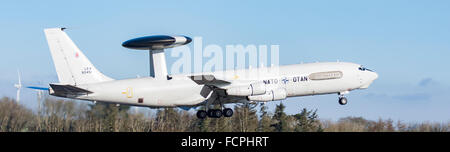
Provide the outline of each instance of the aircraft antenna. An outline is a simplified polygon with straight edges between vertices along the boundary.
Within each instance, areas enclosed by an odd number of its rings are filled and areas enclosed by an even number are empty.
[[[169,80],[173,78],[168,75],[165,56],[165,49],[179,46],[184,45],[189,43],[193,40],[186,36],[179,36],[157,35],[147,36],[133,39],[123,42],[122,46],[127,48],[141,50],[147,50],[149,53],[149,63],[150,67],[149,72],[151,77],[158,79],[165,79]]]

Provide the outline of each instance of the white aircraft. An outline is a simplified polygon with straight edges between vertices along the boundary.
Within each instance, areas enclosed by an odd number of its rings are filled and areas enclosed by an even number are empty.
[[[221,71],[195,74],[186,74],[168,75],[164,53],[164,49],[186,44],[192,41],[189,37],[181,36],[150,36],[130,40],[123,43],[124,47],[136,49],[150,50],[151,77],[147,77],[119,80],[115,80],[103,74],[95,68],[64,31],[65,28],[53,28],[44,30],[60,83],[49,84],[51,88],[46,88],[50,95],[61,97],[84,100],[149,107],[177,107],[186,108],[204,106],[206,110],[198,110],[197,118],[213,117],[211,118],[228,117],[233,116],[233,110],[223,105],[230,103],[265,102],[285,99],[289,97],[325,94],[339,94],[339,104],[344,105],[348,102],[344,95],[355,89],[365,89],[378,77],[376,73],[358,64],[343,62],[310,63],[280,66],[264,67],[249,69]],[[219,104],[221,109],[210,108]]]

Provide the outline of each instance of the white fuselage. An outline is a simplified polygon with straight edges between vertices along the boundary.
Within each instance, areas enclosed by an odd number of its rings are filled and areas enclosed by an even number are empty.
[[[59,81],[58,83],[50,84],[49,93],[55,96],[94,101],[152,107],[169,107],[206,105],[208,109],[211,104],[221,104],[243,102],[264,102],[284,99],[288,97],[336,93],[341,94],[339,102],[345,105],[346,99],[342,95],[352,90],[366,88],[378,77],[376,73],[357,64],[342,62],[335,62],[313,63],[249,69],[208,72],[196,74],[167,75],[166,63],[163,49],[187,44],[192,40],[185,36],[153,36],[137,38],[124,42],[122,46],[130,48],[149,50],[150,56],[150,72],[153,77],[119,80],[115,80],[101,73],[88,59],[63,30],[66,28],[50,28],[44,30]],[[196,80],[204,77],[212,80]],[[206,112],[199,111],[203,116]]]
[[[250,69],[210,72],[200,73],[213,75],[218,79],[232,81],[233,85],[226,86],[223,89],[237,85],[241,82],[255,81],[264,82],[268,90],[281,88],[285,90],[288,97],[313,95],[320,94],[343,93],[356,89],[362,89],[366,88],[378,77],[376,72],[359,70],[360,65],[352,63],[342,62],[326,62],[322,63],[313,63],[289,65],[276,67],[267,67]],[[172,80],[162,79],[157,79],[150,77],[108,81],[104,82],[80,85],[78,87],[95,92],[91,94],[81,96],[73,97],[77,99],[125,104],[141,106],[158,107],[192,106],[200,104],[206,100],[210,96],[202,94],[206,86],[197,84],[188,77],[197,74],[180,74],[178,75],[172,75]],[[321,79],[324,73],[331,71],[331,75],[336,73],[340,76],[332,79]],[[311,79],[312,74],[318,74],[323,74],[316,79]]]

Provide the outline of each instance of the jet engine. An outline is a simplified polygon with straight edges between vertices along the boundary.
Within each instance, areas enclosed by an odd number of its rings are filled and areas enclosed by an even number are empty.
[[[271,90],[266,92],[265,94],[253,96],[249,96],[248,95],[247,100],[252,101],[260,101],[264,102],[269,101],[281,100],[286,98],[287,96],[285,89],[279,89]]]
[[[239,96],[249,96],[265,94],[266,92],[266,87],[264,83],[262,82],[256,82],[258,83],[253,83],[249,85],[233,87],[226,90],[226,92],[228,95]]]

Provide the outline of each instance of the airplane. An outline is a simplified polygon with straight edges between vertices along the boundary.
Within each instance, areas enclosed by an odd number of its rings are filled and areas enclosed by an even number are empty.
[[[208,117],[212,118],[229,117],[233,116],[233,110],[224,105],[232,103],[252,103],[282,100],[291,97],[330,94],[337,94],[339,104],[343,105],[347,104],[347,99],[344,95],[353,90],[368,88],[374,80],[378,78],[378,74],[362,65],[346,62],[320,62],[255,68],[186,74],[177,74],[171,75],[167,73],[164,49],[187,44],[193,40],[186,36],[172,36],[162,35],[142,37],[125,41],[122,46],[133,49],[148,50],[150,62],[150,76],[130,79],[115,80],[101,73],[87,58],[64,31],[67,28],[50,28],[44,30],[58,78],[59,83],[51,83],[49,88],[29,87],[35,89],[48,90],[49,94],[59,97],[100,102],[138,106],[154,108],[169,107],[191,108],[196,107],[204,107],[197,111],[197,118],[202,119]],[[220,104],[219,109],[213,107]]]

